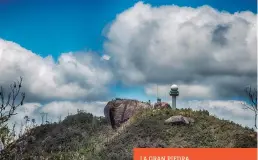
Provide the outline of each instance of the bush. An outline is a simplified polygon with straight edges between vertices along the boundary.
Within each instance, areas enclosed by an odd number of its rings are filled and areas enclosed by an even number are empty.
[[[254,137],[251,136],[246,134],[237,134],[234,136],[235,140],[235,146],[233,147],[238,148],[256,148],[257,146],[257,140],[256,136]]]

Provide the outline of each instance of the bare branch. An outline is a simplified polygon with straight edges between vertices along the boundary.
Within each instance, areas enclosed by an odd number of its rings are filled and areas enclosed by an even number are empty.
[[[253,107],[246,104],[243,105],[245,105],[244,109],[248,109],[254,112],[255,112],[255,109]]]
[[[253,111],[255,115],[254,114],[255,118],[254,116],[255,123],[255,127],[257,130],[257,88],[253,88],[250,86],[249,86],[245,88],[245,92],[247,96],[248,100],[249,98],[249,104],[251,105],[249,105],[245,103],[244,105],[245,105],[244,109],[247,109]]]
[[[7,100],[5,100],[6,96],[3,88],[1,85],[0,92],[1,103],[0,110],[0,125],[2,125],[9,120],[11,116],[18,114],[13,112],[21,105],[23,105],[23,102],[25,98],[25,93],[20,93],[21,86],[22,82],[22,77],[20,77],[20,80],[13,82],[14,83],[10,85],[10,91],[7,95]],[[17,100],[16,100],[19,95],[21,95],[21,98],[19,103],[16,103]],[[8,108],[8,111],[5,110]]]

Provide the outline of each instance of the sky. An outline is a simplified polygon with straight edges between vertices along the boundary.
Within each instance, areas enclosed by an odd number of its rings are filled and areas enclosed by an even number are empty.
[[[148,0],[144,1],[126,0],[96,0],[92,1],[72,0],[0,0],[0,85],[6,87],[20,76],[24,78],[23,90],[26,94],[25,105],[18,110],[19,114],[13,118],[13,122],[19,122],[26,114],[40,121],[39,112],[47,112],[54,122],[61,114],[64,118],[68,112],[76,112],[78,108],[83,109],[96,115],[103,115],[103,108],[108,101],[116,97],[137,99],[143,101],[155,101],[158,87],[158,96],[170,103],[171,99],[168,94],[171,85],[176,83],[179,87],[178,108],[206,109],[218,117],[232,120],[245,126],[253,126],[253,113],[242,109],[244,103],[247,103],[244,88],[249,85],[256,86],[257,82],[256,27],[257,5],[255,0],[226,0]]]

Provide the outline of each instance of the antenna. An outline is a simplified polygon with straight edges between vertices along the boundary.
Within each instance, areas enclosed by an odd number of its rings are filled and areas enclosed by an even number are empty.
[[[61,123],[61,114],[59,117],[59,123]]]
[[[158,84],[156,84],[156,98],[158,102]]]
[[[157,85],[157,103],[162,101],[161,100],[159,97],[158,90],[158,83]]]
[[[44,123],[44,119],[45,113],[43,112],[40,113],[42,120],[42,125]]]
[[[45,113],[46,117],[46,123],[48,120],[47,118],[48,114],[48,113]]]
[[[158,99],[159,98],[158,95],[158,83],[156,86],[156,98]]]
[[[156,98],[158,98],[158,85],[156,83]]]

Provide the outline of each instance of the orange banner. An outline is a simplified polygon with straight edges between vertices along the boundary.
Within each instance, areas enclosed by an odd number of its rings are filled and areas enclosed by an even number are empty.
[[[257,160],[257,148],[135,148],[134,151],[134,160]]]

